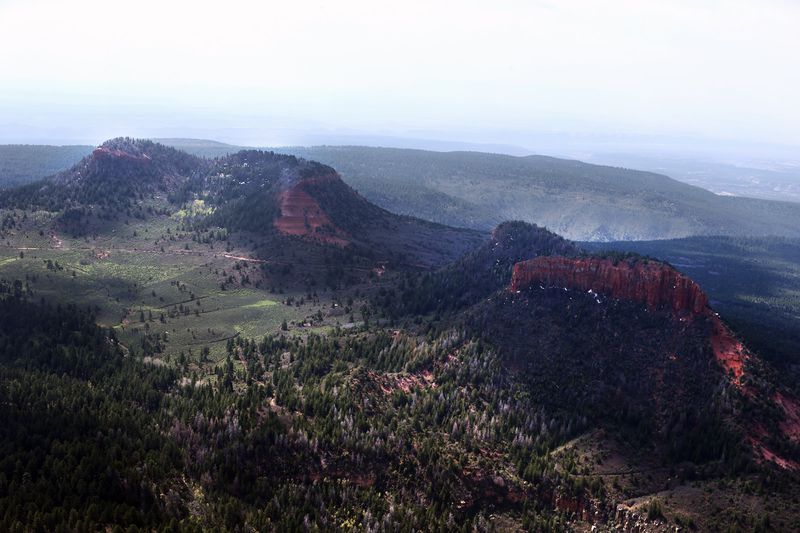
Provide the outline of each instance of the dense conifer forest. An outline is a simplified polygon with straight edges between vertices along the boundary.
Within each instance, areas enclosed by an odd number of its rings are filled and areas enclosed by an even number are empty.
[[[520,262],[555,256],[579,269],[591,253],[543,228],[519,221],[500,224],[489,235],[391,214],[356,194],[326,165],[256,150],[208,161],[151,142],[115,138],[69,171],[3,195],[0,221],[0,529],[4,531],[334,531],[568,531],[596,526],[676,530],[792,530],[800,526],[796,488],[800,450],[795,439],[794,392],[769,361],[741,346],[710,309],[689,315],[581,287],[534,283],[511,290],[513,273]],[[671,266],[628,252],[603,252],[610,265],[649,264],[659,272]]]

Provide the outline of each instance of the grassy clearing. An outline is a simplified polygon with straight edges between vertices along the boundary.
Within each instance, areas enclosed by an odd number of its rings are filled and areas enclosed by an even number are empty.
[[[214,211],[213,207],[206,206],[204,200],[196,199],[190,204],[174,213],[171,218],[179,220],[190,217],[211,215]]]
[[[309,316],[316,314],[331,302],[323,296],[316,305],[306,298],[302,306],[295,303],[307,296],[304,291],[285,287],[279,297],[252,286],[229,285],[223,290],[221,283],[227,275],[245,273],[257,277],[258,266],[242,264],[245,268],[238,270],[236,260],[223,257],[223,244],[217,243],[215,247],[193,241],[190,236],[180,234],[173,218],[159,217],[145,222],[136,220],[108,225],[95,236],[76,238],[60,234],[53,238],[48,224],[52,217],[40,216],[41,228],[31,218],[25,228],[2,236],[0,252],[0,279],[28,279],[35,298],[57,303],[75,303],[93,309],[100,325],[114,328],[121,342],[134,352],[139,352],[145,337],[158,335],[164,346],[163,359],[175,362],[181,352],[195,362],[204,348],[210,349],[208,364],[215,364],[225,357],[226,341],[238,335],[253,338],[282,333],[281,326],[284,321],[289,325],[289,334],[325,333],[335,326],[336,320],[310,328],[301,326]],[[293,306],[281,303],[289,297],[294,301]],[[19,258],[19,248],[31,248],[24,251],[24,258]],[[249,256],[247,249],[235,255]]]
[[[243,306],[245,308],[260,308],[269,307],[277,305],[279,303],[273,300],[265,299],[254,303]]]

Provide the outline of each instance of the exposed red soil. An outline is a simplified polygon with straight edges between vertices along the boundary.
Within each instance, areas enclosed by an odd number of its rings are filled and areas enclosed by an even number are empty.
[[[524,489],[516,484],[507,482],[502,476],[480,469],[468,468],[461,473],[467,485],[471,488],[470,492],[462,495],[463,499],[457,506],[460,510],[471,507],[480,501],[490,500],[497,504],[521,504],[529,499],[532,495],[528,494],[529,490]]]
[[[151,159],[148,155],[144,154],[140,155],[136,155],[120,149],[111,149],[107,147],[101,146],[92,151],[92,158],[96,160],[104,158],[114,158],[125,159],[135,161],[150,161]]]
[[[274,221],[274,225],[282,234],[299,236],[330,244],[342,246],[349,244],[348,235],[342,230],[336,227],[315,199],[305,190],[305,186],[311,183],[340,179],[333,175],[320,178],[304,179],[282,192],[279,197],[281,215]]]
[[[405,393],[409,393],[414,388],[435,388],[436,386],[432,372],[428,370],[424,370],[419,374],[400,375],[378,374],[371,372],[368,373],[369,377],[379,385],[383,394],[390,394],[395,390],[401,390]]]
[[[678,313],[699,314],[707,308],[708,301],[706,295],[694,281],[666,265],[653,262],[638,262],[631,263],[624,261],[614,264],[611,260],[595,258],[574,259],[556,256],[546,256],[518,263],[514,266],[511,284],[511,291],[517,291],[536,283],[551,287],[578,288],[617,298],[645,303],[650,308],[669,308]]]
[[[792,460],[783,458],[783,457],[777,455],[763,445],[759,445],[758,448],[760,451],[764,460],[774,463],[782,469],[796,471],[800,469],[800,464]]]
[[[781,407],[785,415],[779,426],[783,434],[792,441],[796,442],[800,442],[800,402],[793,398],[788,397],[780,392],[776,392],[773,399],[777,405]]]
[[[745,372],[744,368],[746,360],[750,358],[751,354],[747,349],[722,322],[714,313],[710,312],[708,314],[713,326],[713,331],[711,339],[711,344],[716,360],[729,376],[733,376],[732,382],[738,387],[743,389],[742,382]]]
[[[711,340],[715,358],[727,373],[733,383],[749,398],[753,398],[757,394],[752,389],[744,384],[742,380],[745,374],[744,364],[752,355],[749,351],[720,320],[717,316],[709,312],[710,317],[714,325],[714,331]],[[746,428],[748,434],[746,439],[756,454],[759,462],[765,461],[773,463],[782,469],[796,471],[800,470],[800,464],[793,460],[781,456],[768,446],[769,433],[762,425],[758,424],[754,426]],[[779,423],[780,436],[794,442],[800,441],[800,403],[795,399],[776,391],[771,400],[782,409],[784,417]]]
[[[774,464],[785,470],[790,470],[795,471],[800,470],[800,465],[796,461],[779,456],[764,443],[768,433],[763,428],[759,426],[754,428],[752,434],[747,436],[746,440],[756,453],[758,462],[766,461]]]

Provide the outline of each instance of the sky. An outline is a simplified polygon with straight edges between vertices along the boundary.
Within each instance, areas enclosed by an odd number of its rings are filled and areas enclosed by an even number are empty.
[[[200,136],[233,142],[268,145],[290,144],[301,135],[350,134],[432,137],[479,142],[530,144],[541,134],[702,139],[800,146],[800,3],[789,0],[614,0],[496,0],[422,1],[412,0],[266,1],[140,0],[128,2],[90,0],[0,0],[0,142],[69,140],[92,142],[115,136]]]

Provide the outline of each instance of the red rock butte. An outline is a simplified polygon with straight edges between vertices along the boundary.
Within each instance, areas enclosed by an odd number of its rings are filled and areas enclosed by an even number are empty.
[[[694,281],[664,264],[648,261],[620,261],[616,264],[610,260],[598,258],[570,258],[555,256],[547,256],[517,263],[513,270],[510,290],[516,292],[534,285],[591,291],[611,297],[645,303],[650,309],[670,309],[678,315],[704,315],[712,325],[710,344],[714,357],[728,378],[746,397],[753,398],[757,392],[745,382],[747,361],[754,356],[708,306],[707,296]],[[794,443],[800,442],[800,400],[779,392],[773,395],[770,401],[784,413],[779,423],[779,430],[783,437]],[[747,439],[760,460],[774,463],[783,469],[800,470],[800,464],[781,456],[769,446],[766,439],[767,431],[762,427],[750,428]]]
[[[606,296],[644,303],[651,309],[667,308],[678,314],[701,314],[706,310],[708,303],[707,296],[694,281],[670,267],[661,263],[640,261],[630,262],[624,260],[615,263],[608,259],[594,258],[570,258],[555,256],[548,256],[520,262],[514,266],[510,289],[515,292],[537,284],[546,287],[559,287],[592,291]]]
[[[651,309],[669,309],[679,316],[692,316],[703,315],[708,318],[713,328],[710,341],[716,360],[737,387],[742,388],[742,381],[745,374],[745,364],[751,354],[738,338],[724,325],[720,319],[708,306],[707,296],[694,281],[665,264],[649,261],[620,261],[615,264],[612,260],[597,258],[570,258],[555,256],[546,256],[518,263],[514,267],[510,289],[515,292],[537,284],[545,288],[554,287],[592,291],[610,297],[644,303]]]

